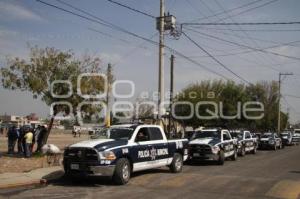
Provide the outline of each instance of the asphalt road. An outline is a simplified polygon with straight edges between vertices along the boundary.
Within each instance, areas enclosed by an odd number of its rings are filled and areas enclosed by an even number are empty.
[[[300,198],[300,146],[294,146],[276,151],[260,151],[255,155],[250,154],[235,161],[226,161],[224,166],[220,166],[209,163],[202,163],[190,165],[185,165],[182,173],[178,174],[172,174],[165,168],[134,174],[129,184],[122,186],[116,186],[111,183],[109,179],[99,178],[87,179],[83,179],[79,182],[72,182],[65,179],[61,179],[45,187],[39,188],[29,188],[14,190],[7,190],[0,192],[0,197],[21,199],[42,198],[112,198],[116,199],[127,198],[194,198],[228,198],[232,199],[251,198]]]

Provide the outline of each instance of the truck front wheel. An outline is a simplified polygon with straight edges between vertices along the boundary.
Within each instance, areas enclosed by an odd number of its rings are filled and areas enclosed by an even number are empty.
[[[113,177],[114,184],[115,183],[119,185],[123,185],[127,183],[129,183],[128,182],[130,178],[131,171],[131,167],[129,162],[128,159],[124,158],[122,158],[117,161]]]
[[[173,157],[172,164],[171,162],[170,168],[171,172],[176,173],[178,173],[182,171],[183,165],[183,158],[181,154],[177,153],[175,153]]]

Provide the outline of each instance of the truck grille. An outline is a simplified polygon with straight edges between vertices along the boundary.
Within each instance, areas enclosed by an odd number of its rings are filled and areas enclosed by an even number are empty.
[[[96,150],[88,148],[68,148],[70,149],[66,149],[64,153],[64,159],[68,159],[68,161],[73,162],[98,162],[98,154]]]
[[[201,154],[205,154],[213,152],[211,151],[211,147],[209,145],[201,144],[199,145],[190,145],[190,152],[192,153],[196,152]]]
[[[263,140],[265,141],[260,141],[261,144],[268,144],[270,142],[267,140]]]

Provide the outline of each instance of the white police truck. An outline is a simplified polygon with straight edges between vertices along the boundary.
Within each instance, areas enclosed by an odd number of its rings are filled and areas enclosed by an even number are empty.
[[[227,129],[217,128],[213,128],[209,129],[204,129],[195,132],[191,139],[188,146],[189,148],[189,161],[198,160],[211,160],[216,161],[219,165],[223,165],[226,158],[230,158],[233,160],[237,160],[237,140],[232,138],[231,135]]]
[[[257,139],[252,137],[252,133],[251,135],[250,131],[244,130],[234,130],[230,132],[230,133],[232,137],[233,138],[237,139],[237,141],[238,155],[243,156],[245,156],[247,152],[251,152],[252,154],[256,154],[258,146]]]
[[[184,139],[168,140],[163,130],[160,126],[154,125],[127,124],[125,125],[114,125],[109,128],[105,128],[100,131],[95,139],[80,142],[67,147],[64,152],[64,157],[63,161],[65,173],[68,177],[87,176],[111,176],[113,181],[117,184],[126,184],[129,180],[132,173],[133,172],[168,166],[172,172],[177,173],[182,171],[183,163],[188,157],[188,153],[187,148],[188,140]]]

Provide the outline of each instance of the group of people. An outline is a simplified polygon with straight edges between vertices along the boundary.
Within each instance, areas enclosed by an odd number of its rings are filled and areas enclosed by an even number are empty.
[[[17,152],[19,155],[23,155],[27,158],[31,157],[35,143],[37,143],[36,152],[40,152],[42,147],[44,138],[47,133],[47,127],[38,125],[36,129],[32,128],[29,126],[22,126],[21,128],[17,128],[17,127],[13,125],[14,126],[10,127],[7,133],[8,141],[8,154],[14,154],[15,152],[15,147],[17,143]]]

